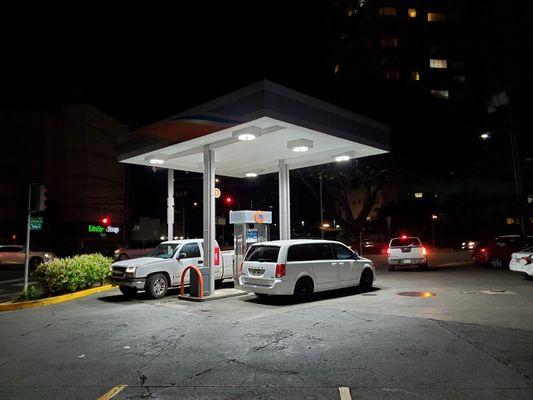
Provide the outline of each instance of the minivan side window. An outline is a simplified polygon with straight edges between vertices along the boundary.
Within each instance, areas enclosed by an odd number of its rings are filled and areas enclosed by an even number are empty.
[[[190,243],[183,245],[183,246],[180,251],[180,253],[185,253],[187,258],[197,258],[201,257],[200,251],[198,245],[195,243]]]
[[[328,243],[314,243],[312,244],[303,244],[293,245],[289,248],[287,256],[287,262],[302,261],[327,260],[334,259],[331,249]]]
[[[350,250],[343,246],[339,244],[332,244],[333,249],[336,256],[336,259],[341,260],[343,260],[354,259],[354,255]]]

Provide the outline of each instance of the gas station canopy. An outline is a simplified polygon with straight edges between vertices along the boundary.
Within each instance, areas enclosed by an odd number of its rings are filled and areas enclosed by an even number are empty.
[[[289,169],[299,168],[385,153],[389,150],[389,129],[383,124],[271,82],[264,80],[163,120],[144,127],[134,132],[120,150],[119,161],[126,163],[151,166],[156,165],[164,168],[196,172],[204,172],[203,154],[206,147],[215,151],[215,169],[217,175],[236,177],[254,176],[279,171],[279,160],[284,160]]]
[[[169,238],[173,238],[174,208],[174,185],[173,170],[203,172],[203,242],[208,296],[213,293],[215,270],[214,256],[215,240],[215,174],[234,177],[253,177],[263,174],[277,172],[279,185],[279,239],[290,239],[291,234],[289,170],[384,153],[389,150],[389,131],[388,126],[268,81],[261,81],[174,116],[139,129],[120,148],[119,161],[131,164],[163,167],[168,170],[167,224]],[[236,269],[238,264],[234,263],[234,278],[237,285]],[[263,218],[263,211],[257,210],[258,215]]]

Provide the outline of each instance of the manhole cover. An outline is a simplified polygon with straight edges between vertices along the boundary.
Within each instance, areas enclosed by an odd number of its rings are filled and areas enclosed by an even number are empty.
[[[398,293],[398,295],[410,297],[417,297],[426,298],[436,296],[436,294],[432,292],[426,291],[414,291],[412,292],[402,292]]]

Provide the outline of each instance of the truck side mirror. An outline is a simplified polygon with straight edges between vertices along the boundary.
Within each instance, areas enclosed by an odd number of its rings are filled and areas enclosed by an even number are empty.
[[[187,254],[182,252],[183,253],[179,253],[178,260],[180,260],[186,258],[187,258]]]

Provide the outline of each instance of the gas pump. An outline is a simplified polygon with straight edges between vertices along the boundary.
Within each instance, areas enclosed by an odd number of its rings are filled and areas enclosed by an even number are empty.
[[[272,212],[258,210],[254,211],[246,210],[239,210],[237,211],[230,211],[229,218],[229,223],[234,225],[234,241],[235,261],[233,267],[234,287],[238,287],[239,281],[240,267],[244,259],[244,257],[250,245],[260,242],[264,242],[269,240],[269,226],[272,222]]]

